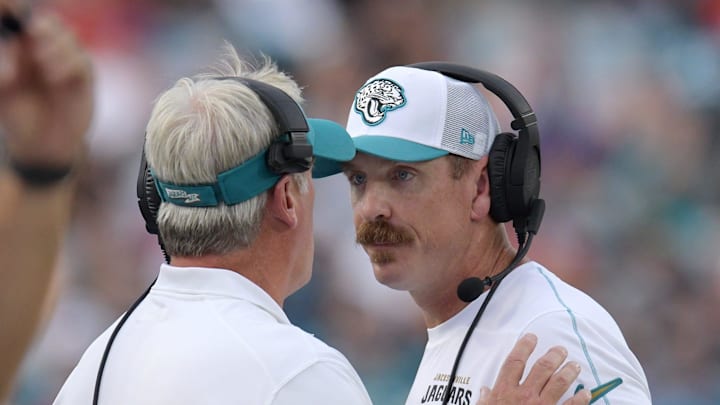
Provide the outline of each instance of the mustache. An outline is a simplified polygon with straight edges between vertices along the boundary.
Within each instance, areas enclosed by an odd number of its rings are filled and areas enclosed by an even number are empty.
[[[375,221],[362,223],[357,229],[356,234],[356,242],[361,245],[368,244],[399,244],[413,242],[413,237],[408,233],[402,230],[395,228],[387,222],[382,220],[380,221]]]

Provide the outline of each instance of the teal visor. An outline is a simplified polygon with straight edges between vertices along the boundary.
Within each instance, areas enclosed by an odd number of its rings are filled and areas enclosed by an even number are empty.
[[[152,173],[156,187],[162,201],[181,206],[196,207],[212,207],[220,204],[231,205],[237,204],[252,198],[271,188],[280,179],[281,175],[274,173],[268,166],[266,162],[267,149],[235,167],[219,174],[216,182],[208,184],[188,185],[179,185],[159,180],[153,171]],[[313,167],[313,177],[317,178],[329,176],[341,172],[340,163],[352,160],[355,155],[355,148],[352,140],[344,128],[336,123],[328,120],[308,118],[307,122],[309,127],[308,138],[313,147],[314,162]]]

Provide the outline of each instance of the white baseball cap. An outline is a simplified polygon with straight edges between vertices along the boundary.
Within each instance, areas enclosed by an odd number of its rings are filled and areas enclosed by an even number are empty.
[[[413,162],[431,160],[450,153],[476,160],[488,154],[495,136],[500,132],[498,121],[487,100],[472,84],[453,79],[437,72],[403,66],[395,66],[384,70],[368,80],[357,92],[349,113],[346,129],[353,139],[357,151],[396,161]]]

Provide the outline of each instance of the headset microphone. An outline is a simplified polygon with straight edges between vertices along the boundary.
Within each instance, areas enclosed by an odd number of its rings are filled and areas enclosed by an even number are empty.
[[[526,241],[520,241],[521,245],[515,257],[508,267],[501,272],[494,276],[481,279],[477,277],[471,277],[464,280],[460,283],[457,289],[458,298],[467,303],[471,302],[478,298],[484,291],[486,287],[491,287],[500,281],[511,271],[516,267],[528,251],[534,236],[538,231],[545,209],[545,204],[543,199],[536,199],[532,204],[530,210],[530,214],[525,225],[528,236]]]
[[[460,299],[465,302],[468,303],[472,302],[480,296],[486,287],[493,285],[493,279],[487,276],[484,280],[477,277],[472,277],[466,279],[461,282],[457,289],[457,294]]]

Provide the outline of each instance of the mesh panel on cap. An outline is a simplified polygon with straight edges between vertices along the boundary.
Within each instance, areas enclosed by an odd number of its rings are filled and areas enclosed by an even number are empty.
[[[494,137],[499,131],[498,121],[484,96],[470,84],[452,79],[446,79],[447,86],[447,106],[445,124],[441,144],[443,149],[455,154],[473,159],[479,159],[488,153]]]

